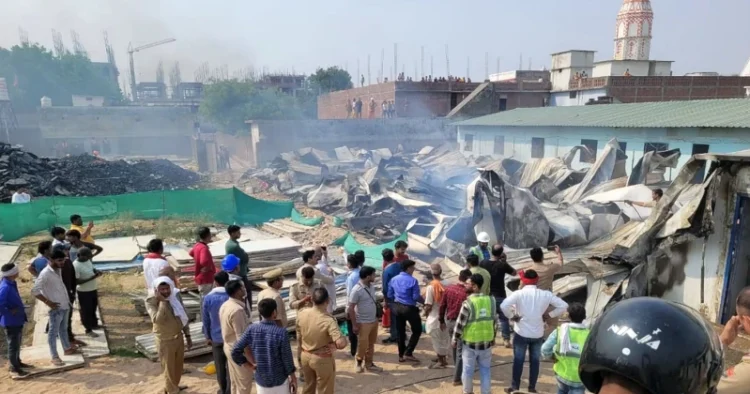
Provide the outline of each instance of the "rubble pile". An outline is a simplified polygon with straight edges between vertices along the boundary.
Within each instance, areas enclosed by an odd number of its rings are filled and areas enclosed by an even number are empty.
[[[200,181],[200,175],[180,167],[167,160],[158,160],[127,162],[123,160],[109,161],[86,154],[59,159],[41,158],[18,147],[0,143],[0,194],[6,200],[17,188],[26,187],[32,196],[87,196],[108,195],[158,190],[169,190],[190,188]]]
[[[650,200],[650,190],[645,184],[654,186],[664,182],[664,168],[676,166],[680,151],[653,152],[648,154],[635,166],[636,170],[629,178],[625,170],[625,155],[615,140],[611,140],[597,155],[594,163],[573,167],[575,157],[588,148],[579,145],[563,156],[521,162],[512,158],[466,157],[453,146],[425,147],[418,152],[392,151],[386,148],[373,150],[355,149],[343,146],[329,152],[308,148],[282,153],[264,168],[246,172],[242,178],[253,192],[271,191],[281,193],[307,206],[335,216],[345,229],[367,235],[381,242],[387,242],[408,231],[410,241],[419,240],[426,250],[447,256],[462,254],[466,246],[474,244],[476,232],[487,231],[493,239],[502,239],[509,248],[526,248],[549,245],[573,247],[589,244],[633,220],[644,220],[651,210],[631,207],[623,196],[645,201]],[[605,194],[610,200],[597,197]]]

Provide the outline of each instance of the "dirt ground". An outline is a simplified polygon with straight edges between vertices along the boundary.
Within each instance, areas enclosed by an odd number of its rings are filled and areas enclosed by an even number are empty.
[[[0,392],[7,393],[31,392],[37,394],[106,393],[110,394],[159,393],[163,386],[159,365],[143,358],[121,357],[112,356],[94,361],[84,368],[27,381],[11,381],[4,367],[0,373]],[[336,392],[379,393],[460,393],[461,389],[452,385],[453,368],[433,370],[427,368],[433,353],[429,336],[423,335],[415,356],[422,360],[422,364],[415,366],[398,364],[395,345],[377,345],[375,360],[385,371],[378,374],[369,373],[357,374],[353,371],[355,364],[347,349],[338,351],[337,358]],[[191,360],[186,365],[187,372],[181,383],[189,386],[185,393],[215,394],[217,389],[215,376],[206,374],[201,370],[210,360],[209,355],[201,358]],[[511,373],[511,349],[496,347],[494,351],[492,374],[493,392],[498,393],[509,384]],[[551,364],[543,362],[541,375],[537,388],[541,393],[555,393],[555,387]],[[107,327],[113,327],[110,331],[117,331],[110,321],[105,321]],[[386,333],[382,330],[378,339],[385,338]],[[475,379],[475,391],[478,392],[479,381]],[[522,389],[526,389],[527,381],[523,380]],[[528,377],[528,370],[524,370],[524,376]]]

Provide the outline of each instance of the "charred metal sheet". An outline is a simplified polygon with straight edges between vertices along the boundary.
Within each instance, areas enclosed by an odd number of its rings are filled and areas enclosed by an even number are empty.
[[[626,185],[645,184],[652,184],[659,183],[664,181],[664,169],[669,168],[676,168],[681,154],[680,149],[674,149],[670,150],[656,152],[654,151],[646,152],[632,169],[631,174]]]

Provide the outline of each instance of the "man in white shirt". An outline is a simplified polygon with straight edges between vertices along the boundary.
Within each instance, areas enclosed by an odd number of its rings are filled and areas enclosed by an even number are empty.
[[[176,277],[172,268],[163,256],[164,248],[162,239],[153,239],[148,242],[147,249],[148,253],[143,261],[143,272],[146,285],[146,291],[145,300],[148,305],[148,299],[154,296],[153,286],[152,283],[158,278],[162,276],[168,276],[175,284],[178,282]],[[147,308],[150,317],[153,318],[150,314],[152,309]]]
[[[57,339],[59,335],[65,355],[70,355],[76,352],[76,348],[70,343],[67,333],[68,322],[68,318],[71,308],[68,292],[65,286],[60,272],[65,262],[65,255],[62,251],[54,250],[48,265],[41,271],[32,289],[31,293],[49,308],[49,320],[48,341],[51,358],[51,363],[55,366],[63,366],[64,362],[59,357],[57,345]]]
[[[13,193],[11,202],[14,204],[29,203],[31,198],[29,194],[27,193],[27,189],[23,187],[21,187]]]
[[[330,281],[331,283],[324,284],[324,286],[328,291],[331,297],[328,306],[328,313],[332,313],[336,308],[336,296],[335,273],[328,264],[327,253],[327,248],[324,246],[320,246],[315,249],[316,254],[320,253],[321,258],[315,267],[322,277],[323,276],[327,278],[326,282]]]
[[[511,387],[505,389],[508,394],[518,391],[527,349],[529,353],[530,368],[528,392],[535,392],[540,367],[541,349],[544,339],[544,323],[547,319],[558,317],[567,310],[567,303],[549,291],[537,288],[539,277],[536,271],[532,269],[518,272],[524,287],[513,293],[501,303],[501,310],[511,321],[515,322],[514,329],[513,347],[514,353]],[[555,308],[548,313],[547,311],[550,306]]]

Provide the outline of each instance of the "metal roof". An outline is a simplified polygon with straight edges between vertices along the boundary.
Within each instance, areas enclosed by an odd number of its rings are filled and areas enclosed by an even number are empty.
[[[596,105],[516,109],[453,123],[458,126],[509,126],[528,127],[541,126],[564,127],[606,127],[629,128],[750,128],[750,99],[724,99],[623,104],[604,104]]]

